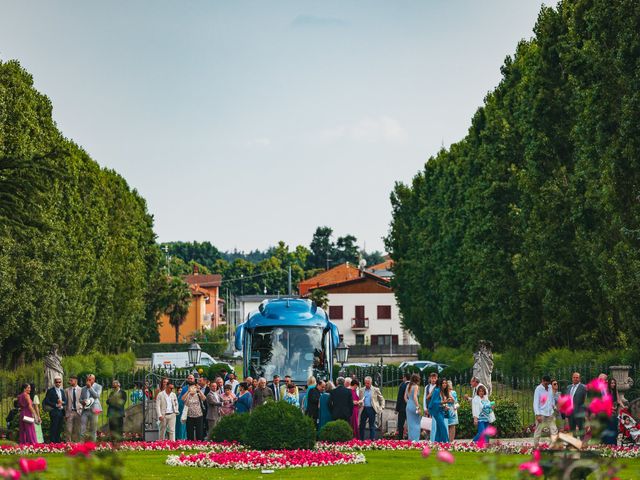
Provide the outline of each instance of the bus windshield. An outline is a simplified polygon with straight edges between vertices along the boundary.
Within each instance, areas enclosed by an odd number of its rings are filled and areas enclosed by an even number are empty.
[[[304,383],[309,376],[313,375],[317,378],[325,378],[328,372],[327,353],[329,334],[320,327],[256,327],[251,336],[249,372],[252,377],[264,377],[270,381],[276,373],[282,377],[288,375],[298,383]]]

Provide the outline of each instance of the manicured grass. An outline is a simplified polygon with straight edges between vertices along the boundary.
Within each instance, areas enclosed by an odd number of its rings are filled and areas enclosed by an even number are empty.
[[[222,479],[250,478],[331,479],[373,478],[380,479],[421,479],[427,477],[442,479],[480,479],[487,478],[488,469],[482,462],[483,455],[475,453],[456,453],[454,465],[442,464],[433,457],[423,459],[419,451],[372,451],[364,453],[368,463],[361,465],[278,470],[272,475],[263,474],[259,471],[241,471],[210,469],[199,469],[191,467],[170,467],[164,463],[169,452],[129,452],[122,454],[124,460],[127,479],[189,479],[193,478]],[[47,456],[49,467],[45,479],[66,479],[65,468],[69,460],[60,454]],[[526,460],[525,456],[512,455],[499,457],[502,464],[512,464],[514,467],[500,473],[499,478],[512,479],[516,477],[516,465]],[[620,460],[626,467],[620,474],[621,479],[640,479],[640,460]]]

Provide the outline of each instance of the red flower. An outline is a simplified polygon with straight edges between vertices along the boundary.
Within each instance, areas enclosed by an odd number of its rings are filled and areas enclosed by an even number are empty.
[[[70,449],[67,453],[70,456],[74,456],[83,455],[87,457],[96,449],[96,444],[92,442],[86,442],[84,443],[73,444]]]
[[[20,458],[19,462],[19,466],[21,471],[25,474],[46,470],[47,466],[47,462],[45,458],[39,457],[35,459]]]
[[[422,456],[425,458],[429,457],[431,450],[429,446],[427,445],[426,444],[422,451]]]

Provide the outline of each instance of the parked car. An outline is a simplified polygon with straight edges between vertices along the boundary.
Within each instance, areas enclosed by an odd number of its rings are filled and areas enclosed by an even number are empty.
[[[421,372],[426,369],[430,369],[435,368],[440,374],[448,365],[446,364],[424,360],[418,361],[410,361],[402,362],[399,366],[400,370],[412,366],[418,368]]]

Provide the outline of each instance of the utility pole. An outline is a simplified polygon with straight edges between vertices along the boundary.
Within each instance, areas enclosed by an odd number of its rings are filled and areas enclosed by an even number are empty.
[[[288,270],[288,294],[291,298],[292,292],[292,272],[291,265],[289,265]]]

